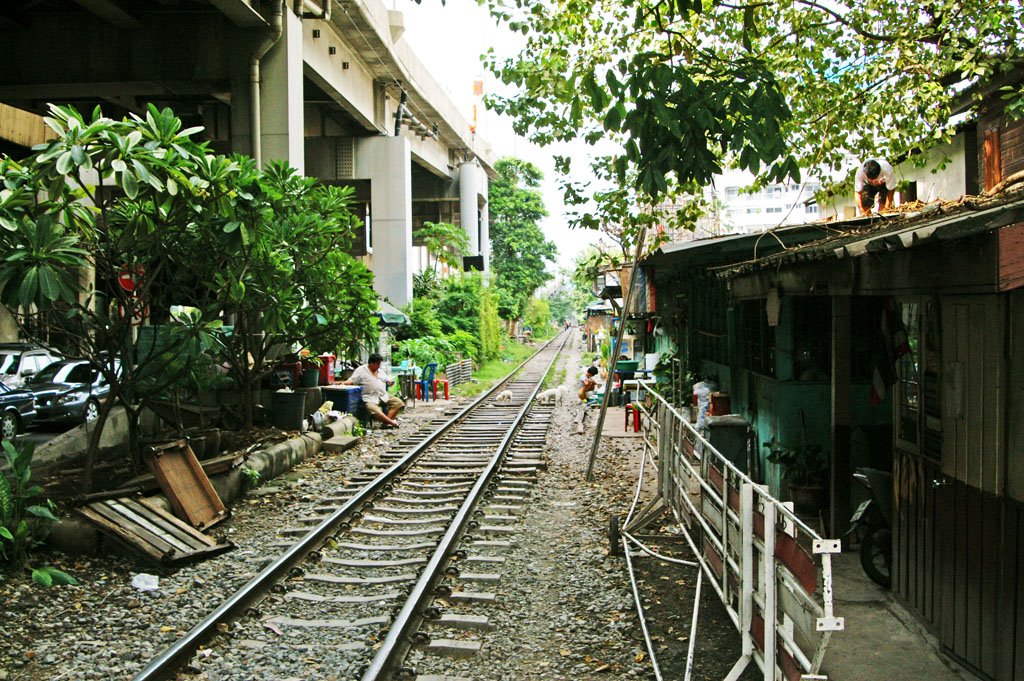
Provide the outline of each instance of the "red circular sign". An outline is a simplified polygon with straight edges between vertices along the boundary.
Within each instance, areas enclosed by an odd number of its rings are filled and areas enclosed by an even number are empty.
[[[140,265],[133,268],[126,268],[121,271],[118,276],[118,285],[125,291],[131,293],[135,291],[140,281],[144,271]]]

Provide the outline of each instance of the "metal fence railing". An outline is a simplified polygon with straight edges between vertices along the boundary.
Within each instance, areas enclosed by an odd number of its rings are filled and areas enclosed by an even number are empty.
[[[459,384],[470,381],[472,372],[472,359],[464,359],[457,362],[450,364],[445,367],[445,374],[449,380],[449,385],[453,387]]]
[[[790,505],[772,497],[765,486],[758,485],[726,459],[694,428],[689,419],[658,394],[651,383],[644,383],[650,397],[639,407],[643,415],[645,456],[653,455],[658,464],[658,496],[623,530],[634,531],[668,506],[702,567],[742,637],[742,654],[725,681],[736,680],[752,659],[762,669],[765,681],[827,678],[818,674],[831,633],[844,629],[844,618],[834,616],[831,555],[841,551],[840,540],[822,538],[796,516]]]

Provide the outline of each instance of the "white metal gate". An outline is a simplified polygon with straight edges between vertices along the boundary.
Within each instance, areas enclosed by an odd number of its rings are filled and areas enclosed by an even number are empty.
[[[647,384],[650,406],[636,405],[644,415],[644,454],[657,457],[659,495],[623,529],[628,533],[654,519],[666,505],[679,523],[708,580],[712,584],[742,637],[742,654],[725,681],[736,680],[753,659],[763,671],[765,681],[827,678],[817,675],[832,631],[842,630],[845,622],[833,612],[831,554],[841,552],[840,540],[821,538],[795,515],[790,505],[772,497],[765,486],[757,485],[711,446],[681,413]]]

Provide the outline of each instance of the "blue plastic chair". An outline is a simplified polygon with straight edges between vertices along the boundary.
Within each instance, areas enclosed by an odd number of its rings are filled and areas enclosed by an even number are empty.
[[[420,379],[417,381],[421,387],[422,397],[423,401],[430,401],[430,393],[433,388],[433,384],[437,363],[428,363],[423,369]]]

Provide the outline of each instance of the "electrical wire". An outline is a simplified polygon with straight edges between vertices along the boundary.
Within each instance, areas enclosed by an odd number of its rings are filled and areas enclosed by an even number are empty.
[[[674,558],[661,554],[645,545],[628,532],[624,530],[620,530],[620,534],[638,547],[643,552],[657,559],[670,563],[694,567],[699,566],[698,562]]]
[[[378,63],[387,73],[393,82],[401,91],[405,91],[402,81],[395,75],[391,68],[380,55],[351,15],[349,9],[349,3],[345,3],[341,8],[343,13],[346,17],[353,28],[376,59]],[[428,121],[431,119],[409,100],[406,105],[412,110],[415,116],[422,121]],[[432,129],[437,126],[431,123],[429,127]]]

